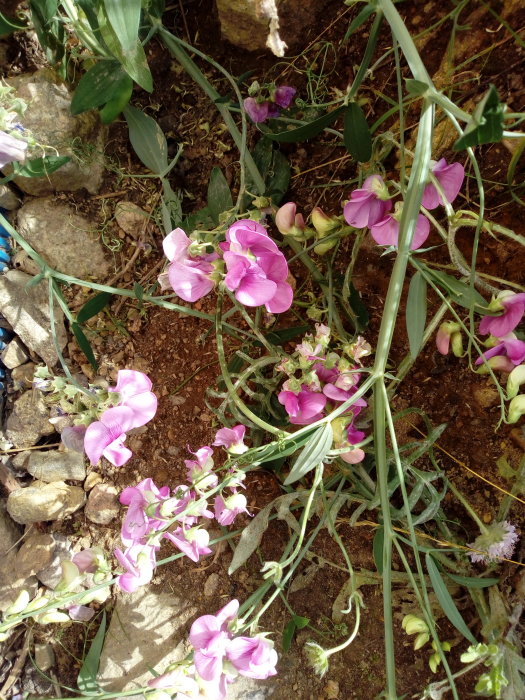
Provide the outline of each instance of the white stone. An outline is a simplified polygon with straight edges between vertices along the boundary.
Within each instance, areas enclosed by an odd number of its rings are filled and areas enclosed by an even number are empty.
[[[25,468],[31,475],[38,479],[47,483],[70,480],[83,481],[86,475],[86,471],[83,455],[72,450],[58,451],[60,450],[40,451],[34,451],[30,452]]]
[[[13,369],[27,362],[29,358],[21,341],[17,338],[13,338],[7,345],[0,355],[0,358],[4,365],[9,369]]]

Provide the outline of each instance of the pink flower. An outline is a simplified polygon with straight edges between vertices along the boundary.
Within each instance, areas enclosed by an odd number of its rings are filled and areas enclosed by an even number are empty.
[[[303,236],[305,228],[305,223],[302,214],[296,214],[296,204],[293,202],[288,202],[280,207],[275,216],[275,223],[278,229],[281,234],[294,236],[299,238]]]
[[[506,290],[493,299],[489,307],[493,311],[503,310],[503,314],[499,316],[486,316],[480,321],[479,332],[482,334],[490,334],[497,338],[502,338],[512,331],[520,322],[523,316],[525,309],[525,293],[516,293]]]
[[[355,464],[359,463],[363,461],[365,456],[365,452],[360,448],[355,448],[347,452],[340,454],[339,457],[345,462],[349,464]]]
[[[133,410],[125,406],[118,406],[104,411],[99,421],[92,422],[87,428],[84,439],[84,445],[85,451],[92,465],[97,465],[102,455],[115,466],[123,466],[131,457],[133,452],[123,445],[127,432],[135,426],[135,415]]]
[[[170,263],[167,274],[169,284],[176,294],[184,300],[192,302],[201,298],[210,292],[215,287],[215,281],[210,277],[215,270],[213,263],[219,256],[215,253],[205,253],[201,255],[192,255],[189,248],[195,243],[190,240],[182,229],[177,228],[165,237],[163,241],[164,252]],[[159,276],[159,281],[163,289],[167,288],[166,279],[166,272]]]
[[[482,354],[482,356],[476,360],[475,365],[479,365],[483,363],[483,359],[488,360],[497,356],[500,357],[507,357],[511,364],[511,370],[515,366],[520,365],[525,358],[525,342],[518,340],[514,333],[510,333],[499,339],[501,341]]]
[[[149,532],[159,530],[165,522],[161,519],[155,519],[144,512],[148,506],[169,498],[170,488],[165,486],[158,489],[151,478],[146,478],[134,487],[128,487],[123,490],[119,499],[122,504],[127,505],[128,509],[122,523],[121,536],[123,544],[127,546],[140,543],[145,544],[144,539]]]
[[[246,428],[244,425],[240,424],[232,428],[223,428],[218,430],[215,436],[214,446],[224,446],[229,453],[240,455],[247,451],[249,448],[244,444],[243,439],[245,434]]]
[[[276,675],[277,672],[275,667],[278,660],[278,656],[275,650],[272,642],[262,635],[258,635],[254,638],[246,637],[237,637],[230,641],[227,650],[227,658],[241,675],[247,677],[255,679],[266,679],[271,676]]]
[[[303,385],[300,392],[296,393],[291,391],[281,391],[278,395],[279,402],[283,404],[289,416],[290,423],[304,425],[314,422],[322,417],[322,413],[327,401],[326,395],[318,392],[311,392]]]
[[[223,251],[227,272],[224,281],[227,288],[234,293],[237,300],[247,306],[257,306],[264,305],[269,313],[281,313],[288,310],[292,304],[293,294],[291,286],[287,283],[288,267],[285,257],[269,237],[263,226],[253,220],[241,220],[232,225],[226,233],[226,242],[219,244]]]
[[[207,490],[216,486],[218,482],[218,477],[212,470],[214,466],[214,462],[212,458],[213,453],[213,449],[207,445],[198,449],[197,452],[192,452],[197,458],[197,460],[185,460],[185,464],[188,470],[187,475],[188,480],[192,483],[193,487],[197,492],[202,493]]]
[[[165,532],[163,536],[173,544],[190,559],[195,562],[199,561],[200,557],[211,553],[213,551],[208,547],[209,539],[209,533],[202,528],[196,527],[185,530],[181,526],[173,532]]]
[[[122,574],[117,577],[117,585],[124,591],[130,593],[136,591],[138,587],[146,584],[151,581],[156,565],[156,548],[151,545],[133,545],[123,552],[119,549],[114,549],[114,554],[121,566],[126,569],[126,573]]]
[[[242,494],[237,492],[224,499],[222,495],[215,496],[214,507],[215,516],[220,525],[225,526],[231,525],[235,519],[237,515],[243,512],[250,514],[246,507],[247,503],[246,497]]]
[[[62,429],[61,434],[61,440],[66,448],[80,453],[84,453],[84,440],[87,426],[83,425],[75,425],[73,426],[67,426]]]
[[[460,357],[463,355],[463,347],[461,331],[461,327],[459,323],[452,321],[444,321],[439,328],[436,337],[436,345],[439,352],[444,355],[448,354],[451,343],[452,345],[452,350],[454,355]]]
[[[91,549],[85,549],[77,553],[72,557],[72,561],[77,567],[81,573],[94,573],[98,570],[97,553]]]
[[[200,617],[192,624],[189,635],[189,640],[194,649],[194,663],[198,673],[205,681],[219,681],[223,671],[223,659],[232,636],[227,626],[235,619],[239,608],[238,600],[232,600],[215,615],[205,615]]]
[[[296,88],[289,86],[283,85],[278,87],[277,86],[273,94],[273,100],[275,104],[284,109],[287,109],[290,105],[296,93]]]
[[[3,131],[0,131],[0,168],[2,168],[8,163],[15,161],[20,161],[24,160],[26,151],[28,145],[26,141],[17,138]]]
[[[399,221],[395,216],[388,214],[387,216],[370,227],[370,231],[373,238],[377,244],[382,245],[398,246],[399,230]],[[428,237],[430,226],[428,219],[421,214],[417,214],[416,227],[410,249],[415,250],[421,247]],[[396,216],[399,216],[399,210],[396,204]]]
[[[132,370],[119,370],[117,376],[117,383],[114,388],[110,387],[107,391],[119,393],[119,405],[128,407],[133,411],[134,417],[133,428],[143,426],[153,418],[157,409],[157,398],[155,394],[151,392],[152,384],[151,380],[143,372]]]
[[[243,102],[244,109],[254,123],[260,123],[265,121],[269,116],[269,110],[270,104],[267,100],[259,103],[254,97],[247,97]]]
[[[387,212],[391,209],[391,202],[388,198],[388,192],[384,182],[380,175],[372,175],[365,179],[362,188],[354,190],[350,196],[350,200],[344,205],[344,218],[348,224],[357,228],[371,227],[383,218]]]
[[[446,159],[442,158],[437,162],[433,162],[431,169],[431,173],[437,180],[448,202],[452,203],[458,195],[464,180],[464,167],[458,162],[447,165]],[[431,182],[425,186],[422,199],[422,205],[427,209],[431,210],[444,203],[442,198],[434,184]]]
[[[490,563],[502,558],[507,559],[511,557],[519,537],[514,526],[506,521],[501,522],[495,522],[486,527],[485,532],[480,535],[469,547],[480,551],[478,552],[470,552],[469,555],[473,562]]]

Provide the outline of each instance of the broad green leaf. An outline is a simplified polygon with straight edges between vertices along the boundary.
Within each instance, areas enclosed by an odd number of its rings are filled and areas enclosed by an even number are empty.
[[[129,85],[130,78],[116,59],[102,59],[89,69],[81,78],[75,91],[71,104],[71,112],[75,115],[105,104],[114,98],[116,91],[120,91],[122,85]]]
[[[434,560],[431,555],[427,553],[425,559],[427,568],[433,588],[443,611],[453,626],[469,641],[473,644],[478,643],[467,626],[457,608],[445,584],[438,568]]]
[[[153,82],[151,74],[143,47],[139,39],[136,39],[136,43],[131,51],[123,51],[120,41],[109,23],[102,23],[100,28],[103,39],[112,55],[119,61],[129,76],[145,90],[149,92],[153,91]]]
[[[454,301],[469,310],[473,305],[475,311],[484,315],[500,315],[492,312],[487,308],[487,301],[474,288],[450,275],[430,268],[426,268],[426,273],[431,276],[434,282],[438,285],[444,288]]]
[[[343,39],[343,42],[347,41],[350,36],[364,23],[376,10],[375,4],[370,3],[365,5],[352,21],[351,21]]]
[[[376,531],[373,540],[373,556],[375,565],[378,572],[381,576],[383,573],[383,555],[384,533],[384,526],[381,525]]]
[[[233,201],[229,186],[224,175],[219,167],[214,166],[212,169],[210,176],[207,193],[207,206],[214,223],[216,227],[220,220],[220,214],[233,208]]]
[[[456,583],[462,586],[469,588],[479,589],[488,587],[496,585],[500,582],[500,578],[485,578],[469,577],[458,575],[452,574],[447,571],[446,575],[450,578]]]
[[[290,165],[287,159],[274,145],[270,140],[263,137],[256,145],[252,153],[255,162],[259,171],[263,178],[265,185],[264,195],[271,198],[274,204],[279,204],[286,192],[288,188],[291,172]],[[249,185],[247,188],[254,192],[255,188]]]
[[[347,105],[344,117],[344,143],[347,150],[352,156],[355,161],[362,162],[368,162],[372,155],[372,141],[370,131],[364,114],[360,106],[357,103],[353,102]]]
[[[333,438],[333,431],[330,423],[325,423],[316,430],[296,460],[290,473],[284,483],[288,485],[300,479],[310,471],[318,466],[324,459],[327,453],[331,449]]]
[[[308,625],[311,619],[293,614],[291,620],[287,624],[283,632],[282,641],[283,650],[286,652],[290,649],[293,638],[297,629],[302,629]]]
[[[502,141],[504,126],[504,105],[500,102],[498,94],[494,85],[490,85],[489,89],[480,102],[475,108],[470,120],[465,128],[463,135],[454,143],[453,150],[457,151],[478,145]]]
[[[86,302],[79,311],[76,317],[76,321],[79,323],[84,323],[91,318],[97,315],[109,302],[113,295],[108,292],[100,292]]]
[[[98,369],[98,365],[96,360],[91,346],[81,327],[74,321],[71,325],[71,329],[75,337],[80,348],[85,355],[92,367],[96,370]]]
[[[104,610],[101,624],[92,642],[78,675],[77,682],[78,689],[83,693],[91,695],[97,695],[102,692],[96,680],[99,668],[100,660],[106,629],[106,614]]]
[[[302,126],[278,132],[270,132],[261,126],[260,128],[265,137],[274,141],[288,143],[304,141],[309,139],[316,135],[329,126],[342,114],[346,107],[341,106]]]
[[[406,323],[411,357],[415,360],[420,350],[425,328],[427,312],[427,284],[421,272],[417,271],[413,276],[410,282],[406,308]]]
[[[153,118],[145,114],[140,110],[128,105],[124,110],[124,115],[128,125],[130,142],[137,155],[144,165],[154,173],[159,175],[167,169],[168,165],[167,156],[167,143],[164,133]]]
[[[138,301],[142,301],[143,300],[144,292],[144,288],[139,283],[135,283],[133,289],[135,295]]]
[[[70,156],[45,156],[45,157],[33,159],[22,165],[15,163],[13,165],[14,171],[16,176],[31,177],[42,177],[51,174],[70,161]]]
[[[100,119],[103,124],[108,124],[112,123],[128,104],[133,92],[133,82],[130,76],[126,74],[124,80],[116,86],[113,95],[100,111]]]
[[[0,11],[0,36],[5,36],[10,34],[16,31],[22,30],[27,28],[26,24],[22,23],[17,19],[9,18]]]
[[[103,0],[105,11],[108,19],[114,31],[120,42],[124,54],[130,54],[134,51],[138,37],[141,11],[141,0],[108,0]]]

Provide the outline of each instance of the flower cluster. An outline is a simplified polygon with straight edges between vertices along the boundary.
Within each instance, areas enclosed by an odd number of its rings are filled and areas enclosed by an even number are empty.
[[[392,212],[392,202],[387,185],[379,174],[374,174],[365,179],[362,187],[353,191],[348,202],[344,206],[344,217],[347,223],[356,228],[369,228],[373,239],[380,245],[398,246],[399,227],[403,206],[401,200],[395,203],[394,212]],[[460,191],[464,177],[464,167],[458,163],[447,164],[444,158],[436,162],[432,160],[430,172],[430,181],[425,187],[421,205],[430,210],[445,204],[444,197],[448,203],[452,203]],[[430,227],[429,220],[422,214],[418,214],[411,249],[415,250],[421,247],[428,237]]]
[[[276,665],[278,658],[273,643],[262,633],[253,637],[241,636],[234,636],[239,606],[238,600],[232,600],[214,615],[205,615],[200,617],[192,624],[189,635],[189,640],[193,650],[193,661],[186,660],[169,667],[164,674],[148,682],[149,686],[156,689],[169,691],[170,697],[176,692],[181,693],[176,697],[205,697],[211,700],[224,700],[227,696],[227,688],[239,675],[254,679],[266,679],[276,674]]]
[[[477,551],[468,553],[472,562],[491,563],[502,558],[509,558],[511,557],[519,537],[515,530],[514,526],[506,521],[501,522],[496,522],[491,525],[486,527],[485,531],[468,546]]]
[[[359,371],[361,357],[371,354],[371,347],[361,338],[344,349],[349,359],[328,350],[330,339],[330,329],[322,324],[316,324],[316,335],[305,335],[302,343],[298,344],[293,355],[280,363],[278,369],[288,376],[278,396],[278,400],[284,407],[292,424],[307,425],[316,421],[329,414],[338,404],[348,401],[356,393],[361,375]],[[363,450],[354,446],[365,438],[364,432],[356,428],[355,419],[367,404],[364,398],[358,398],[341,417],[333,421],[335,449],[345,450],[340,455],[343,460],[349,463],[361,462],[365,456]]]
[[[189,484],[183,484],[171,489],[168,485],[158,488],[150,478],[145,479],[135,486],[124,489],[120,496],[120,502],[128,507],[121,529],[121,539],[125,549],[115,549],[115,556],[125,572],[116,579],[119,587],[128,593],[151,581],[156,565],[156,554],[160,548],[160,539],[165,538],[194,562],[213,551],[209,548],[209,533],[199,522],[199,518],[214,519],[222,526],[230,525],[241,512],[248,513],[246,497],[240,491],[245,473],[235,470],[228,474],[221,488],[217,491],[218,477],[214,472],[213,449],[207,445],[194,452],[195,460],[185,460]],[[240,454],[248,449],[243,442],[245,427],[240,425],[230,429],[225,428],[218,431],[214,444],[223,446],[232,454]],[[208,493],[211,489],[216,492],[212,511],[208,504]]]
[[[190,240],[181,228],[173,231],[163,240],[164,250],[170,262],[167,272],[160,274],[159,281],[163,289],[170,287],[184,300],[193,302],[208,294],[221,278],[228,290],[234,293],[236,299],[242,304],[250,307],[265,306],[269,313],[282,313],[290,308],[293,298],[293,289],[287,281],[289,272],[286,260],[263,226],[255,221],[246,218],[230,226],[226,233],[226,240],[217,246]]]
[[[249,88],[249,96],[243,102],[244,109],[254,123],[260,123],[265,121],[270,118],[278,117],[283,109],[289,108],[296,93],[296,88],[284,85],[280,86],[270,85],[261,87],[256,80]]]

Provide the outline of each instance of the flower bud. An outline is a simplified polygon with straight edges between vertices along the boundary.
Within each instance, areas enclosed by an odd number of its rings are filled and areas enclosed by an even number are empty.
[[[311,217],[312,224],[319,235],[322,238],[333,232],[342,226],[341,225],[339,218],[326,215],[320,207],[316,207],[312,210]]]
[[[315,642],[306,642],[304,649],[308,660],[308,661],[313,668],[316,674],[323,678],[329,666],[327,651]]]
[[[14,603],[5,610],[5,615],[6,617],[19,614],[23,612],[29,603],[30,597],[28,591],[22,590],[19,594]]]
[[[300,214],[296,214],[296,204],[292,202],[288,202],[277,210],[275,218],[275,223],[279,231],[284,235],[289,235],[300,240],[304,240],[305,236],[305,226],[303,216]]]
[[[450,345],[452,345],[452,352],[457,357],[461,357],[463,354],[461,327],[459,323],[452,321],[446,321],[440,325],[436,337],[436,345],[439,352],[444,355],[447,355],[449,351]]]
[[[264,579],[271,579],[276,586],[280,581],[282,577],[283,571],[281,565],[277,562],[273,561],[269,561],[264,564],[261,570]]]
[[[25,608],[24,612],[33,612],[38,610],[44,607],[50,603],[50,598],[45,596],[41,596],[32,600]]]
[[[61,623],[70,621],[70,618],[68,614],[57,611],[50,611],[34,617],[39,624]]]
[[[507,356],[497,355],[490,358],[483,363],[483,365],[480,365],[476,371],[476,373],[481,374],[489,374],[489,367],[493,370],[510,373],[514,368],[515,366]]]
[[[525,394],[520,394],[512,399],[509,405],[508,412],[508,423],[511,424],[515,423],[519,420],[521,416],[525,414]]]
[[[428,632],[428,626],[425,621],[418,617],[412,614],[407,614],[403,619],[402,623],[402,627],[408,635],[425,632]]]
[[[507,394],[508,399],[512,399],[517,395],[521,385],[525,383],[525,365],[519,365],[513,369],[509,375],[506,388]]]

